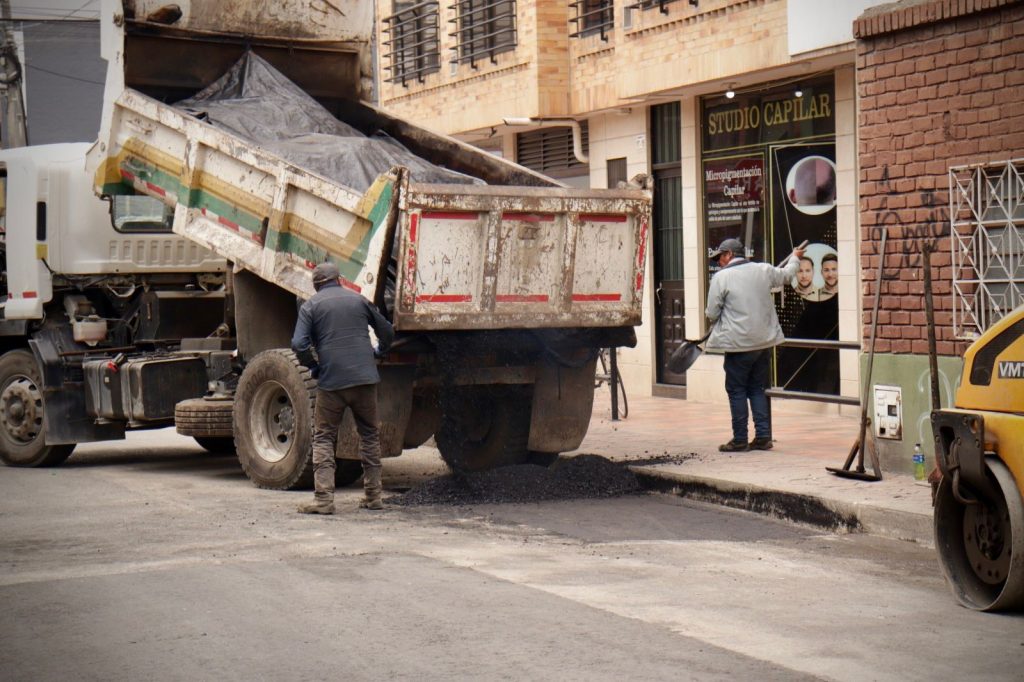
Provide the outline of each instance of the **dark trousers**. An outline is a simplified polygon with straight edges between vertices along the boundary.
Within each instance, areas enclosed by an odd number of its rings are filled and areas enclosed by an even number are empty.
[[[765,393],[769,380],[769,367],[770,349],[726,354],[724,363],[726,391],[728,395],[732,420],[733,441],[746,442],[748,437],[748,401],[753,418],[756,438],[771,438],[771,419],[768,399]]]
[[[315,495],[318,500],[331,501],[334,496],[336,463],[335,456],[339,429],[346,409],[351,409],[360,439],[360,455],[364,471],[368,468],[381,467],[377,412],[377,384],[370,384],[337,390],[318,389],[315,408],[314,422],[313,455]]]

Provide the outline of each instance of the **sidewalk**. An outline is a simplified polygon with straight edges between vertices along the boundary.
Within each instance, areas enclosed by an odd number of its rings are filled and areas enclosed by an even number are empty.
[[[613,423],[610,418],[610,401],[607,390],[598,390],[589,433],[575,454],[592,453],[618,460],[638,460],[633,470],[653,489],[830,528],[859,531],[933,546],[930,487],[917,483],[910,475],[884,472],[882,481],[868,482],[838,477],[826,471],[826,467],[841,467],[857,437],[859,420],[853,417],[823,416],[799,412],[790,401],[772,401],[775,446],[772,450],[722,454],[716,447],[731,437],[729,406],[681,400],[629,395],[629,417]],[[655,457],[660,461],[642,463]]]

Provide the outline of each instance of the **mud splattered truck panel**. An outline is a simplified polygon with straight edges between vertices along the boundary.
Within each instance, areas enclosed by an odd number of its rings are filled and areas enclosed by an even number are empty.
[[[383,455],[392,457],[433,437],[448,464],[470,470],[545,459],[579,445],[590,420],[597,348],[635,343],[633,327],[639,324],[651,194],[644,189],[578,190],[368,105],[372,84],[371,46],[373,3],[358,1],[138,2],[105,1],[102,14],[102,49],[109,66],[101,131],[83,170],[108,218],[70,227],[86,236],[99,230],[165,241],[169,253],[193,253],[190,264],[172,273],[150,273],[122,263],[114,279],[35,269],[32,274],[54,280],[46,301],[8,337],[14,354],[2,387],[23,403],[44,396],[37,430],[0,429],[0,447],[8,464],[55,464],[78,442],[122,437],[126,429],[174,425],[209,448],[234,448],[248,477],[258,486],[284,489],[310,485],[314,380],[287,347],[300,299],[311,295],[310,269],[324,260],[338,264],[344,285],[375,303],[394,323],[398,339],[380,367],[379,408]],[[339,484],[359,477],[354,425],[348,421],[337,446]],[[38,231],[28,222],[7,228],[8,242],[37,243]],[[10,456],[11,443],[34,455]],[[80,401],[52,398],[76,390]]]

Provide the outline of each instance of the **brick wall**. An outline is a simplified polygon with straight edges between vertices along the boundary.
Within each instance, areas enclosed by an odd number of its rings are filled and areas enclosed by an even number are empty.
[[[864,339],[868,338],[882,227],[888,231],[876,347],[877,352],[926,354],[927,342],[921,251],[929,243],[937,250],[931,259],[939,354],[961,355],[967,344],[954,338],[952,323],[953,298],[949,222],[948,168],[952,166],[1024,157],[1024,3],[1017,0],[905,0],[868,13],[855,21],[859,115],[860,209]]]

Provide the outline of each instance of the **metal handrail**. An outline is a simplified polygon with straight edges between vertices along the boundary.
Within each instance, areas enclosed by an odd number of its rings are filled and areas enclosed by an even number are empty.
[[[784,399],[795,399],[835,404],[860,406],[860,398],[830,394],[788,390],[784,387],[771,387],[764,392],[769,396]],[[778,346],[790,348],[809,348],[817,350],[861,350],[861,342],[824,339],[811,339],[787,338]]]
[[[786,338],[780,345],[785,347],[802,348],[815,348],[845,350],[859,350],[861,347],[861,343],[856,341],[845,341],[826,339],[812,339]]]
[[[795,391],[779,388],[767,388],[764,393],[770,398],[791,399],[796,399],[834,404],[860,406],[860,398],[856,397]]]

